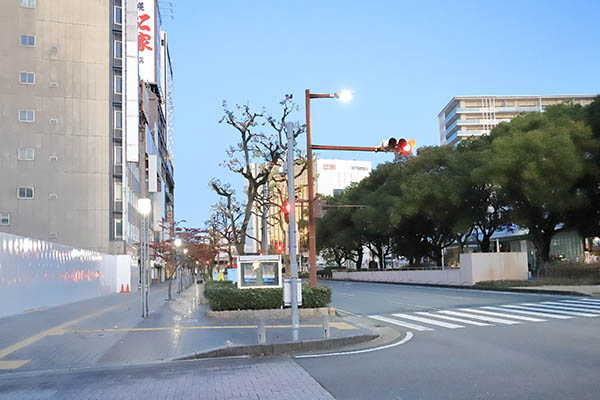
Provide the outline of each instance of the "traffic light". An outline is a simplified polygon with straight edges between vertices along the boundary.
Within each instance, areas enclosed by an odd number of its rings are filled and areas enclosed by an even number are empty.
[[[413,139],[407,140],[403,138],[397,139],[393,138],[389,138],[389,139],[382,141],[379,147],[374,151],[379,152],[395,152],[399,154],[406,155],[410,154],[414,148],[416,143]]]
[[[281,211],[283,212],[286,223],[289,223],[289,217],[291,210],[291,206],[289,202],[288,201],[284,201],[281,207]]]
[[[283,253],[284,250],[283,243],[279,242],[277,242],[275,246],[275,250],[280,253]]]

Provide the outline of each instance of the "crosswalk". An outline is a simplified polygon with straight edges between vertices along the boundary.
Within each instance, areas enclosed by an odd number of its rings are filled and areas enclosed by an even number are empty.
[[[368,318],[416,331],[432,331],[438,328],[451,329],[458,329],[473,326],[483,327],[498,325],[516,325],[524,323],[532,323],[543,322],[553,319],[563,320],[578,317],[592,318],[600,316],[600,300],[583,298],[555,301],[547,301],[535,303],[505,304],[506,305],[459,308],[448,310],[441,310],[425,312],[413,312],[395,313],[387,315],[369,315]]]

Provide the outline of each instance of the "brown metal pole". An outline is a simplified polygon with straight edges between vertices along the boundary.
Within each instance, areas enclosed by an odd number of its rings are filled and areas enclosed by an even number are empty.
[[[324,145],[312,145],[312,149],[317,150],[325,150],[348,151],[358,151],[375,152],[382,151],[377,147],[370,147],[348,146],[344,146]]]
[[[310,276],[310,286],[316,286],[317,282],[316,265],[316,233],[313,207],[314,195],[314,186],[313,163],[311,135],[310,106],[310,101],[311,95],[309,89],[305,89],[306,113],[307,153],[307,160],[308,166],[307,170],[308,198],[309,239],[309,254]]]

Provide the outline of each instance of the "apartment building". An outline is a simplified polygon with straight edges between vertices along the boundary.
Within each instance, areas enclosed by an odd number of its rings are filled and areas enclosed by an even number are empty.
[[[172,71],[165,33],[161,31],[160,11],[155,0],[77,0],[3,0],[0,10],[0,29],[3,39],[0,43],[0,144],[0,231],[111,254],[132,254],[132,263],[137,264],[140,218],[137,212],[137,198],[153,196],[152,220],[156,221],[173,213],[172,116]],[[150,228],[159,231],[156,223]]]
[[[597,95],[539,95],[499,96],[492,95],[488,96],[454,96],[438,115],[439,129],[439,139],[440,145],[455,145],[465,138],[489,134],[494,127],[502,122],[507,122],[522,113],[535,112],[543,112],[547,106],[556,104],[569,103],[584,105],[590,104]]]

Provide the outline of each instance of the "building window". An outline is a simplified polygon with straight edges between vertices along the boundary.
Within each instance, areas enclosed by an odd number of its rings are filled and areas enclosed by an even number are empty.
[[[122,42],[117,40],[115,40],[114,43],[114,57],[117,59],[122,59]]]
[[[6,226],[10,225],[10,213],[5,212],[1,212],[3,213],[0,213],[0,226]]]
[[[123,161],[122,152],[122,146],[115,145],[114,148],[114,165],[122,165],[122,159]]]
[[[33,72],[20,72],[19,75],[19,83],[24,84],[35,84],[35,73]]]
[[[19,110],[18,113],[19,122],[34,122],[35,120],[35,110]]]
[[[122,129],[123,124],[122,117],[122,111],[119,110],[115,110],[114,117],[114,125],[115,129]]]
[[[121,217],[115,217],[114,220],[114,232],[115,238],[122,238],[122,226],[123,226]]]
[[[34,148],[18,148],[18,160],[30,161],[35,159],[35,152]]]
[[[115,75],[114,84],[114,93],[117,94],[122,94],[122,76],[118,75]]]
[[[115,6],[114,9],[114,23],[117,24],[121,25],[122,23],[122,7],[118,6]]]
[[[21,34],[20,37],[20,45],[22,46],[31,47],[35,47],[35,36],[33,35]]]
[[[115,181],[114,184],[114,198],[115,202],[121,202],[123,199],[123,195],[122,191],[123,189],[122,182],[118,181]]]
[[[36,6],[36,0],[20,0],[20,3],[21,7],[26,8],[35,8]]]
[[[17,198],[20,199],[33,199],[34,197],[34,189],[33,187],[25,186],[19,186],[17,192]]]

